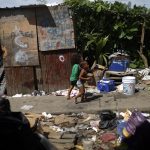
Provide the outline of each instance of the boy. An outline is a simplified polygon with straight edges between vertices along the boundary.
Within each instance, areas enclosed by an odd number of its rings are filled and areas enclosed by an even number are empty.
[[[67,99],[69,100],[70,99],[70,95],[72,90],[76,85],[77,81],[79,77],[80,69],[79,65],[82,60],[82,58],[80,54],[74,54],[71,59],[72,70],[70,78],[70,86],[68,92]]]
[[[81,102],[85,101],[84,100],[85,89],[84,84],[85,82],[91,79],[92,78],[87,76],[87,75],[89,68],[89,66],[87,62],[85,61],[84,61],[80,63],[81,71],[79,76],[79,80],[77,82],[77,87],[79,88],[79,92],[75,98],[75,102],[77,105],[77,98],[80,97],[81,97]]]

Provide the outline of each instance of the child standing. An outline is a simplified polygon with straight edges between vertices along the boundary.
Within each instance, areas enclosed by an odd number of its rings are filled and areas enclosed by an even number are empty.
[[[77,98],[81,97],[81,102],[85,101],[84,100],[85,90],[84,83],[92,78],[87,76],[89,68],[89,66],[87,62],[86,61],[82,61],[84,62],[81,62],[80,67],[81,67],[81,71],[79,76],[79,80],[77,82],[77,87],[79,88],[79,92],[75,98],[75,102],[77,105]]]
[[[80,69],[79,65],[82,60],[82,58],[80,54],[74,54],[71,59],[72,70],[70,78],[70,86],[68,92],[67,99],[69,100],[70,99],[70,95],[72,90],[74,87],[75,86],[76,86],[77,81],[79,77]]]

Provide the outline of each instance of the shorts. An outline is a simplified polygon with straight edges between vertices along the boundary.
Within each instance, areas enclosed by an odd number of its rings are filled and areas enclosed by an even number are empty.
[[[76,83],[78,88],[82,87],[83,86],[85,85],[83,84],[85,83],[81,82],[81,80],[78,80],[77,83]]]
[[[70,81],[70,83],[72,86],[76,86],[77,80],[73,81]]]

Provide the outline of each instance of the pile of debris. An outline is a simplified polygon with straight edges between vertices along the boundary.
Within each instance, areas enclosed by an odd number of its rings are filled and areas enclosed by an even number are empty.
[[[72,150],[70,149],[82,150],[86,149],[87,150],[104,150],[108,149],[111,150],[116,144],[117,135],[116,134],[116,116],[114,113],[108,112],[100,115],[83,113],[75,113],[68,115],[63,114],[59,115],[54,115],[48,114],[45,112],[41,114],[43,115],[31,114],[26,114],[26,116],[29,120],[32,127],[33,126],[36,119],[36,118],[40,118],[39,128],[38,128],[41,133],[45,135],[54,146],[55,148],[59,150]]]
[[[68,115],[63,114],[59,115],[52,115],[45,112],[41,114],[25,114],[28,119],[32,127],[34,126],[35,120],[39,119],[37,131],[41,133],[47,137],[52,145],[54,146],[53,150],[110,150],[122,150],[122,144],[125,139],[130,140],[130,137],[136,135],[136,137],[143,135],[143,139],[146,141],[144,138],[148,136],[148,131],[150,131],[150,125],[149,121],[150,115],[147,113],[142,113],[136,110],[132,112],[128,110],[124,113],[116,113],[108,110],[104,110],[98,114],[75,113]],[[133,144],[130,142],[132,147],[135,143],[137,143],[137,147],[140,142],[135,137]],[[140,134],[135,132],[139,130],[139,129],[143,131]],[[146,125],[146,131],[145,128],[145,123]]]

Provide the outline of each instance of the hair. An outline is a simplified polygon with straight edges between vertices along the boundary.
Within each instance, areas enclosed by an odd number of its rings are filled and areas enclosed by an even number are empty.
[[[79,54],[73,54],[71,58],[71,65],[73,66],[75,64],[80,64],[80,63],[82,56]]]
[[[11,111],[10,107],[10,103],[8,99],[1,97],[0,98],[0,112],[10,112]]]
[[[86,61],[82,61],[80,64],[80,66],[82,69],[84,65],[89,63]]]

